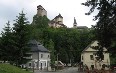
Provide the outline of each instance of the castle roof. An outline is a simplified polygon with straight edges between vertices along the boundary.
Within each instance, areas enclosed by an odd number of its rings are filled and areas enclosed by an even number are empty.
[[[38,5],[37,7],[37,11],[40,7],[41,8],[45,10],[42,6],[43,5]]]
[[[58,18],[63,18],[59,12],[59,15],[55,17],[55,19]]]
[[[40,5],[38,5],[37,8],[40,7],[44,8]]]
[[[85,26],[77,26],[77,29],[87,29],[89,27]]]

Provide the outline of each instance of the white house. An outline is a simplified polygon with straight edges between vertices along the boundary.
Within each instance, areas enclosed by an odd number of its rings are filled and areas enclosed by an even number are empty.
[[[31,54],[32,54],[30,58],[31,59],[33,59],[27,63],[26,66],[26,67],[31,68],[42,70],[49,70],[51,68],[50,65],[50,54],[49,50],[48,50],[38,42],[35,40],[30,40],[28,44],[31,49]]]
[[[102,68],[107,69],[105,70],[109,69],[110,61],[109,53],[105,51],[107,51],[107,49],[105,48],[103,48],[103,52],[104,58],[102,61],[99,61],[97,60],[98,56],[97,57],[96,52],[99,51],[92,48],[93,47],[98,46],[98,41],[94,41],[90,44],[82,51],[81,56],[81,61],[83,65],[83,66],[87,66],[90,70],[94,69],[98,69],[99,70]]]

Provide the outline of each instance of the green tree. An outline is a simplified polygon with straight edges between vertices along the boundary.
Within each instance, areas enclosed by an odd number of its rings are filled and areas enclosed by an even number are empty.
[[[12,56],[13,45],[11,45],[13,41],[12,38],[12,30],[10,26],[10,22],[8,21],[9,22],[5,24],[8,24],[4,27],[6,28],[3,28],[4,32],[3,30],[1,34],[2,35],[0,43],[1,50],[0,48],[1,54],[0,53],[1,60],[5,61],[3,62],[7,61],[10,61],[10,63],[12,58],[13,54]]]
[[[48,27],[48,25],[49,19],[45,16],[40,16],[36,15],[33,17],[33,21],[32,25],[33,25],[37,28],[44,28]]]
[[[13,29],[13,34],[16,36],[14,37],[15,45],[14,43],[15,49],[15,56],[14,54],[15,58],[15,62],[17,66],[21,64],[25,64],[29,59],[25,58],[28,57],[30,56],[30,54],[27,54],[30,52],[30,48],[28,48],[27,43],[29,42],[30,38],[30,30],[28,22],[29,23],[27,20],[27,17],[26,19],[24,12],[23,14],[23,10],[21,14],[20,12],[18,17],[17,15],[17,19],[15,21]]]
[[[54,42],[53,43],[52,39],[50,39],[48,44],[46,44],[46,47],[49,49],[50,53],[51,62],[51,66],[53,66],[55,63],[56,58],[55,55]]]
[[[115,30],[116,32],[116,26],[115,28],[116,24],[116,21],[115,23],[116,19],[116,1],[114,0],[88,0],[87,2],[83,3],[82,4],[86,6],[91,7],[89,12],[85,14],[89,15],[97,9],[98,10],[98,14],[95,16],[94,20],[98,20],[96,25],[94,26],[93,26],[95,30],[97,40],[99,41],[99,45],[102,46],[98,49],[103,49],[101,48],[105,47],[109,50],[108,51],[112,53],[112,54],[116,52],[114,49],[115,47],[116,49],[116,34]],[[101,55],[101,56],[103,55],[102,52],[104,50],[100,50],[99,52]]]

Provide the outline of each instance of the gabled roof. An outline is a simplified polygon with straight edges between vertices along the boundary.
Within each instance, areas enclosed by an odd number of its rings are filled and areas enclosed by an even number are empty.
[[[59,18],[63,18],[59,12],[59,15],[54,18],[54,19]]]
[[[28,45],[31,49],[31,52],[49,52],[49,50],[48,50],[42,45],[40,44],[42,43],[35,41],[37,40],[30,40],[28,44]]]
[[[94,41],[92,41],[82,52],[82,53],[86,51],[90,51],[90,50],[87,49],[91,49],[91,53],[92,52],[95,51],[99,51],[91,48],[94,46],[98,46],[98,41],[96,40]],[[108,51],[106,50],[108,49],[104,48],[103,47],[104,51]]]
[[[82,53],[88,49],[90,46],[91,48],[91,44],[92,44],[96,41],[92,41],[82,52]]]

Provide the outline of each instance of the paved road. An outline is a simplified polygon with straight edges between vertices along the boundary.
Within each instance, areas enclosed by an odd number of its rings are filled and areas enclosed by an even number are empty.
[[[53,72],[43,72],[35,71],[35,73],[79,73],[77,67],[69,67],[71,68],[67,68],[61,71]]]

